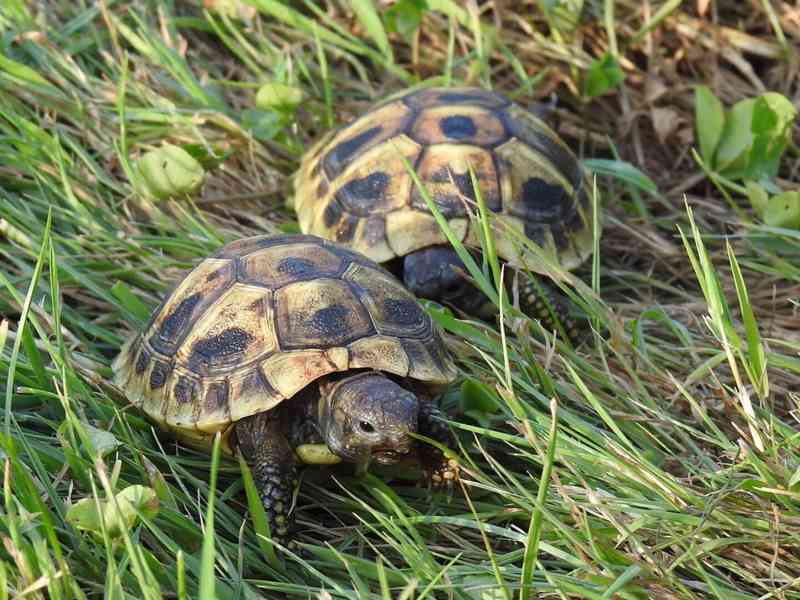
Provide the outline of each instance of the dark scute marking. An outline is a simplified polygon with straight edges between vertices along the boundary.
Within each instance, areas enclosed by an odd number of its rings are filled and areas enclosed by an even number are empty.
[[[582,219],[579,213],[575,210],[569,217],[564,220],[564,226],[566,230],[571,232],[578,231],[584,228],[584,224]]]
[[[447,116],[439,121],[439,125],[441,132],[446,136],[452,139],[459,140],[470,138],[476,135],[477,131],[477,127],[472,118],[463,115]]]
[[[451,103],[452,104],[476,104],[482,106],[495,107],[506,106],[511,102],[503,96],[494,92],[485,91],[472,93],[458,92],[445,92],[439,95],[439,102],[443,104]]]
[[[420,323],[424,318],[424,314],[416,301],[410,299],[388,298],[382,302],[385,318],[395,324],[412,326]]]
[[[465,103],[480,102],[486,100],[486,95],[482,94],[449,92],[440,94],[439,98],[442,103]]]
[[[255,369],[250,379],[251,381],[253,390],[262,394],[267,397],[275,396],[279,393],[271,386],[266,378],[263,374],[260,369]]]
[[[409,359],[410,365],[421,364],[430,362],[430,356],[428,348],[436,344],[434,340],[426,341],[419,341],[415,340],[401,339],[401,343]]]
[[[352,212],[357,214],[366,216],[374,205],[379,203],[383,197],[390,181],[390,177],[384,172],[380,171],[376,171],[365,177],[352,180],[345,184],[337,193],[337,197],[344,206]]]
[[[310,175],[311,177],[315,177],[319,174],[321,166],[321,164],[318,160],[312,167],[310,171]]]
[[[173,389],[175,399],[180,404],[190,403],[194,400],[195,386],[193,380],[184,376],[180,376]]]
[[[327,181],[323,179],[318,185],[316,192],[317,196],[321,198],[325,196],[329,188]]]
[[[219,362],[230,356],[243,353],[252,340],[252,335],[240,328],[233,327],[225,330],[219,334],[199,340],[193,344],[191,353],[188,360],[189,366],[194,372],[203,365],[211,365]]]
[[[158,331],[158,335],[164,343],[172,345],[175,341],[175,338],[180,335],[190,319],[192,312],[201,299],[201,294],[197,292],[182,300],[172,313],[167,316],[162,322]]]
[[[559,185],[549,183],[539,178],[534,177],[527,180],[523,185],[521,202],[524,206],[526,220],[536,221],[552,221],[560,217],[568,204],[568,197],[565,189]]]
[[[565,229],[562,223],[556,223],[551,226],[551,231],[555,245],[558,250],[562,250],[566,248],[569,244],[569,238],[566,233]]]
[[[340,220],[343,212],[343,209],[337,199],[333,198],[326,207],[323,213],[323,222],[326,227],[330,228]]]
[[[142,348],[137,358],[135,366],[135,371],[136,375],[141,375],[146,369],[149,363],[151,356],[149,352],[146,349]]]
[[[229,387],[227,382],[214,382],[209,385],[205,400],[206,407],[210,411],[214,411],[224,407],[228,404]]]
[[[359,219],[348,215],[346,215],[342,220],[337,228],[336,233],[335,240],[339,242],[346,243],[352,241],[354,236]]]
[[[474,201],[476,198],[475,190],[469,172],[461,174],[449,172],[447,168],[443,168],[436,172],[436,173],[432,179],[434,182],[439,181],[451,181],[451,173],[452,173],[452,180],[455,184],[461,194],[469,198]],[[480,174],[476,172],[476,177],[480,182]]]
[[[150,375],[149,386],[151,390],[155,390],[164,386],[167,380],[172,368],[170,364],[156,360],[154,364]]]
[[[425,342],[425,346],[434,363],[439,367],[440,367],[446,363],[448,359],[444,350],[444,343],[439,334],[435,331],[433,337],[430,342]]]
[[[545,230],[543,225],[537,222],[525,221],[525,233],[528,238],[538,245],[543,247],[545,238]]]
[[[309,320],[308,327],[322,338],[337,338],[347,336],[347,316],[349,312],[347,308],[339,305],[332,305],[316,311]]]
[[[434,189],[434,200],[444,216],[449,218],[466,215],[465,198],[475,203],[476,195],[469,173],[456,173],[449,170],[446,165],[430,174],[428,180],[432,183],[454,183],[461,195],[448,193],[439,189]],[[415,204],[427,211],[427,205],[416,187],[412,192]],[[487,204],[495,204],[495,197],[487,198]],[[476,173],[479,179],[481,174]]]
[[[317,266],[311,260],[298,257],[286,257],[279,262],[277,269],[279,273],[292,276],[301,276],[306,274],[315,272]]]
[[[341,172],[348,161],[366,144],[371,140],[380,134],[383,128],[381,125],[377,125],[351,138],[339,143],[336,147],[329,151],[323,160],[323,167],[330,180],[335,179]]]

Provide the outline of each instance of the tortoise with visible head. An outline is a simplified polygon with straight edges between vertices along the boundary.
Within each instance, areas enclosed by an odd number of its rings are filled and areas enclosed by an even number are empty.
[[[592,240],[588,177],[572,152],[540,118],[497,93],[476,88],[430,88],[385,101],[350,124],[324,135],[304,158],[297,175],[293,202],[302,231],[343,243],[401,275],[409,289],[418,295],[456,306],[467,312],[479,314],[486,301],[462,276],[463,264],[440,228],[409,173],[404,158],[411,164],[455,234],[468,246],[479,246],[479,223],[469,217],[475,212],[476,200],[468,165],[472,166],[488,209],[494,212],[498,222],[515,229],[548,252],[566,270],[580,265],[591,252]],[[533,251],[522,249],[512,235],[499,229],[496,238],[497,254],[513,266],[541,273],[546,270]],[[532,282],[520,295],[522,310],[554,324]],[[553,306],[565,316],[562,304],[555,302]]]
[[[195,267],[168,296],[141,333],[127,342],[113,364],[115,382],[153,421],[195,447],[210,449],[216,432],[222,433],[222,449],[239,453],[250,463],[275,538],[285,541],[291,525],[290,507],[297,461],[295,450],[306,444],[324,444],[334,456],[366,466],[370,458],[389,465],[413,450],[415,432],[447,444],[449,434],[431,397],[457,373],[436,325],[399,281],[377,264],[336,244],[311,236],[259,236],[230,243]],[[456,465],[429,444],[419,450],[428,474],[435,486],[454,477]]]

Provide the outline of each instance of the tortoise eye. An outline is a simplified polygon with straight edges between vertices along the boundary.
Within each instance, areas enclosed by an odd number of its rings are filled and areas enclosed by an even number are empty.
[[[373,425],[368,422],[364,421],[360,421],[359,424],[359,428],[360,428],[362,432],[369,433],[373,433],[375,430]]]

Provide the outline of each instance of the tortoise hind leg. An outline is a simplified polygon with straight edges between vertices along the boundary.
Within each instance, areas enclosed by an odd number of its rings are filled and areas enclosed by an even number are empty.
[[[541,280],[533,280],[525,277],[519,292],[519,298],[520,310],[529,317],[539,320],[544,329],[551,332],[555,330],[559,333],[563,330],[570,342],[574,344],[581,339],[578,325],[574,318],[569,314],[569,305],[568,300],[555,290],[553,286]]]
[[[293,515],[290,509],[296,476],[296,464],[293,451],[285,435],[281,410],[273,410],[247,417],[237,422],[235,432],[239,450],[249,465],[253,473],[254,480],[267,515],[272,538],[281,545],[287,545],[293,522]]]

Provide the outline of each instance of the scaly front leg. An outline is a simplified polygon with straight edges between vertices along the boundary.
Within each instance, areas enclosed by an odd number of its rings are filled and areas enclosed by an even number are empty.
[[[454,459],[448,459],[440,449],[430,444],[423,444],[420,450],[420,459],[430,485],[435,489],[445,486],[451,489],[458,476],[458,462]],[[432,400],[420,398],[418,418],[418,429],[419,433],[434,440],[447,447],[452,446],[454,441],[449,429],[443,419],[442,413]]]
[[[568,301],[548,283],[540,280],[534,281],[526,278],[520,287],[519,296],[520,310],[528,316],[539,320],[544,328],[549,332],[560,331],[559,324],[568,338],[575,345],[580,339],[580,331],[576,322],[569,314]]]
[[[272,538],[281,545],[286,545],[289,541],[294,518],[290,510],[296,475],[296,467],[294,454],[285,434],[282,415],[280,409],[247,417],[238,422],[235,431],[239,450],[249,465],[253,473],[254,480],[267,515]]]

